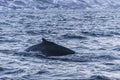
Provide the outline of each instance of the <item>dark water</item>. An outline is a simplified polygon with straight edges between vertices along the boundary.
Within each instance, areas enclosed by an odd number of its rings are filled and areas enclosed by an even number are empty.
[[[46,10],[42,11],[12,11],[0,12],[0,80],[46,80],[67,79],[91,80],[120,80],[120,15],[120,11],[89,11],[69,10]],[[46,57],[37,56],[40,54],[36,53],[28,53],[24,51],[26,48],[34,44],[41,42],[42,37],[43,37],[51,41],[52,41],[76,51],[76,54],[58,57]]]

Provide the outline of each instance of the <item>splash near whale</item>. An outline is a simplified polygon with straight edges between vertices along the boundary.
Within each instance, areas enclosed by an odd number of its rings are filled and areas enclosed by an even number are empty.
[[[43,38],[42,37],[42,42],[38,44],[32,46],[26,49],[25,51],[29,52],[30,51],[37,51],[42,52],[43,55],[48,56],[62,56],[70,54],[74,54],[75,52],[72,50],[57,44],[53,42],[47,40]]]

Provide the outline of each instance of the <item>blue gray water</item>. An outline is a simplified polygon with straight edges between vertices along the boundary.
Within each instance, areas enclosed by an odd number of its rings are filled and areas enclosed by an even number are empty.
[[[68,10],[42,10],[40,11],[1,11],[0,14],[0,80],[48,80],[65,79],[98,80],[120,80],[120,11],[90,11]],[[62,45],[76,51],[76,54],[58,57],[49,57],[45,58],[37,55],[39,55],[40,54],[31,52],[29,53],[25,52],[24,50],[30,46],[41,42],[42,37],[43,37],[58,44]]]

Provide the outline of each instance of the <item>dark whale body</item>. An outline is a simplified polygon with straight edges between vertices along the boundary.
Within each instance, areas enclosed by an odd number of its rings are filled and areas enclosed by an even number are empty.
[[[47,41],[47,40],[43,38],[42,41],[43,42],[36,45],[34,45],[26,49],[27,52],[32,51],[39,51],[43,53],[43,55],[48,56],[62,56],[70,54],[74,54],[75,52],[74,51],[62,46],[57,44],[53,42]]]

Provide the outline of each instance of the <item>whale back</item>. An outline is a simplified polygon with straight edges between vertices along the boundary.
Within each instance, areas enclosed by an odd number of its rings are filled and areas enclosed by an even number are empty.
[[[42,43],[35,45],[32,46],[25,50],[28,51],[38,51],[42,52],[45,56],[61,56],[70,54],[74,54],[75,52],[67,48],[57,44],[53,42],[47,41],[46,39],[42,38]]]

